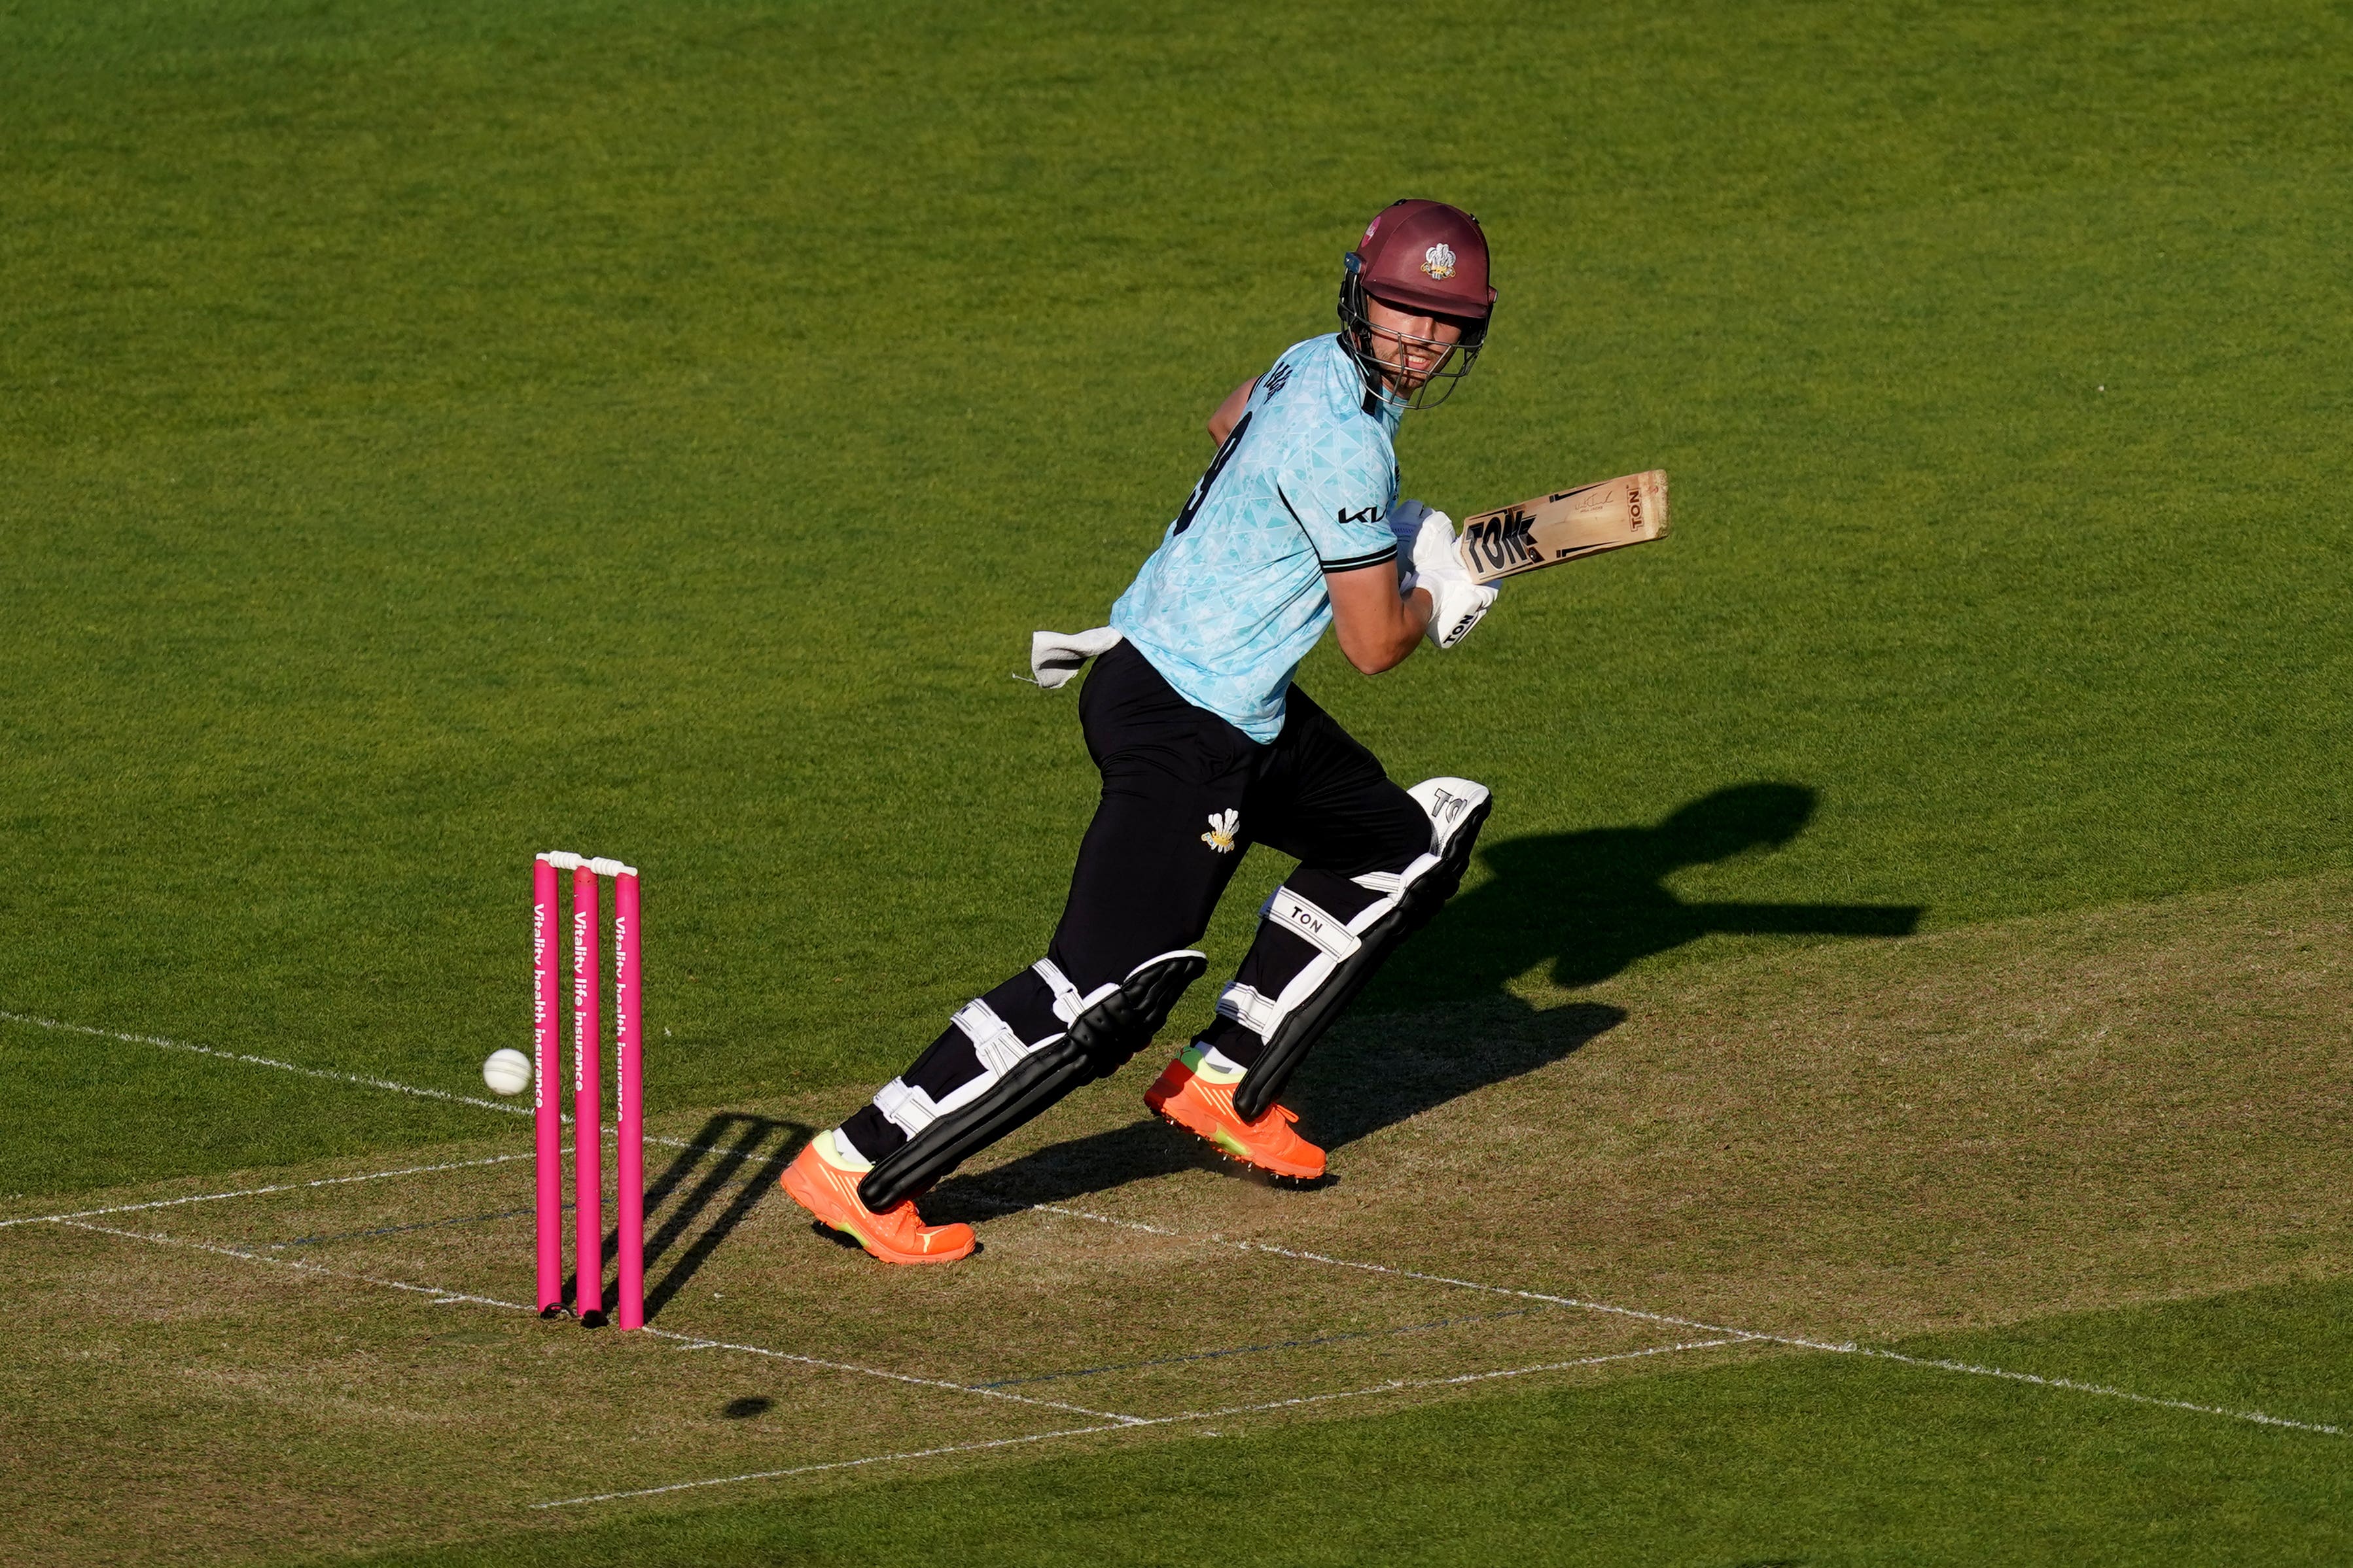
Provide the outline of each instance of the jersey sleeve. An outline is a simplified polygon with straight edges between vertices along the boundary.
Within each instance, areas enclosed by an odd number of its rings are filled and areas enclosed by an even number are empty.
[[[1377,564],[1397,555],[1397,543],[1386,521],[1394,483],[1385,455],[1357,431],[1345,428],[1331,430],[1280,468],[1277,493],[1311,543],[1324,573],[1344,572]]]

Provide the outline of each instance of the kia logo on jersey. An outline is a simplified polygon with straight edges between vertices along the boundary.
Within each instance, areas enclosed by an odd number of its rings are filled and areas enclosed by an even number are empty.
[[[1369,507],[1352,512],[1345,509],[1336,509],[1337,522],[1344,525],[1354,523],[1380,523],[1384,518],[1383,509],[1377,507]]]

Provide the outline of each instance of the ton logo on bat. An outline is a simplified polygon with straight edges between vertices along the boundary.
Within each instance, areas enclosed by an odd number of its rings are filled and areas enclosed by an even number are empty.
[[[1535,555],[1530,536],[1533,516],[1523,508],[1514,507],[1504,513],[1475,525],[1474,544],[1492,568],[1534,559]]]

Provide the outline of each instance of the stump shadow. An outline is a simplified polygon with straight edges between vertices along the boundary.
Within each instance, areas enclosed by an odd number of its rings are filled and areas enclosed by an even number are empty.
[[[647,1280],[645,1319],[652,1322],[778,1181],[787,1164],[816,1131],[807,1124],[738,1112],[713,1113],[645,1189],[644,1200],[649,1226],[642,1247]],[[618,1252],[617,1230],[607,1230],[603,1257],[608,1277]],[[576,1276],[565,1281],[565,1300],[575,1300]],[[667,1257],[670,1261],[656,1279],[656,1265]]]

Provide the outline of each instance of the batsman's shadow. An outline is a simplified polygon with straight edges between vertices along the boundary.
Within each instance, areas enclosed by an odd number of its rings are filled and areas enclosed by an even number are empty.
[[[1405,945],[1305,1066],[1284,1099],[1301,1111],[1303,1130],[1328,1147],[1339,1147],[1437,1105],[1557,1062],[1624,1021],[1621,1008],[1584,1000],[1541,1010],[1508,992],[1509,983],[1535,970],[1565,990],[1597,984],[1640,961],[1718,933],[1891,938],[1913,933],[1926,910],[1915,905],[1685,900],[1667,885],[1676,872],[1786,847],[1813,820],[1820,796],[1810,786],[1759,782],[1719,789],[1682,805],[1657,823],[1492,842],[1480,854],[1492,877],[1451,902],[1430,927]],[[944,1199],[966,1193],[982,1210],[994,1201],[1050,1202],[1219,1161],[1202,1145],[1146,1120],[1050,1147],[940,1189]]]
[[[787,1164],[816,1131],[807,1125],[745,1113],[713,1113],[646,1188],[645,1204],[649,1226],[642,1247],[648,1282],[645,1304],[647,1320],[653,1321],[775,1185]],[[608,1270],[617,1253],[617,1234],[608,1230],[604,1251]],[[667,1258],[670,1263],[656,1279],[656,1266]]]
[[[1008,1208],[1060,1202],[1099,1194],[1124,1184],[1216,1163],[1215,1155],[1198,1142],[1151,1119],[1146,1119],[1034,1151],[994,1168],[952,1175],[923,1200],[923,1213],[929,1223],[976,1222],[1000,1217]],[[1133,1093],[1126,1073],[1086,1093]]]
[[[1284,1100],[1302,1109],[1302,1130],[1331,1149],[1476,1090],[1522,1076],[1561,1059],[1626,1019],[1623,1009],[1579,1002],[1537,1012],[1514,1001],[1509,1007],[1482,1005],[1444,1016],[1351,1021],[1309,1059]],[[1147,1117],[1103,1131],[1050,1145],[987,1171],[951,1178],[924,1201],[925,1216],[933,1220],[992,1218],[1008,1205],[1063,1202],[1145,1179],[1201,1167],[1251,1180],[1258,1173],[1225,1161],[1211,1145]],[[1137,1094],[1146,1078],[1124,1071],[1092,1093]],[[1156,1073],[1166,1058],[1148,1057],[1149,1070]]]
[[[1719,789],[1680,806],[1654,826],[1614,827],[1519,838],[1483,846],[1480,855],[1492,878],[1451,903],[1429,929],[1400,949],[1358,1005],[1358,1013],[1426,1009],[1431,1001],[1495,994],[1510,981],[1541,966],[1552,983],[1568,990],[1599,984],[1640,961],[1716,934],[1894,938],[1914,933],[1926,909],[1914,905],[1684,900],[1666,884],[1676,872],[1778,849],[1798,837],[1813,819],[1820,797],[1810,786],[1760,782]]]

